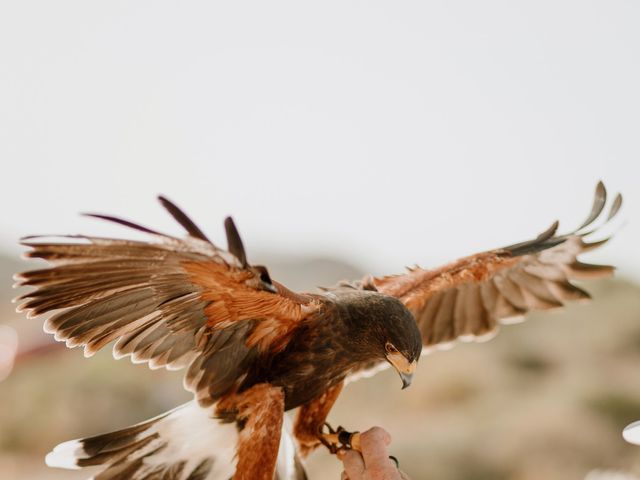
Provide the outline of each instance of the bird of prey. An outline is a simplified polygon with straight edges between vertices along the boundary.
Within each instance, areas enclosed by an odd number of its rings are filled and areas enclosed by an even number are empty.
[[[466,257],[436,269],[411,268],[403,274],[346,282],[312,293],[295,293],[271,277],[266,267],[250,264],[233,220],[226,218],[227,249],[216,246],[177,206],[162,196],[159,201],[186,231],[185,237],[175,237],[111,216],[90,214],[149,234],[149,242],[89,236],[25,237],[26,257],[47,260],[49,267],[17,274],[17,285],[35,288],[19,297],[19,310],[32,317],[52,312],[43,328],[69,347],[82,346],[87,357],[114,341],[113,354],[118,359],[129,355],[134,363],[145,362],[152,368],[185,369],[184,387],[194,394],[194,400],[152,419],[113,433],[62,443],[47,456],[49,466],[72,468],[102,466],[95,479],[158,479],[185,480],[224,479],[261,480],[307,478],[298,459],[324,443],[332,452],[345,447],[346,437],[322,430],[328,415],[346,381],[385,365],[396,369],[405,388],[410,384],[421,354],[455,342],[489,339],[501,324],[512,323],[531,311],[559,308],[565,301],[587,299],[589,294],[573,284],[572,280],[608,276],[614,268],[581,263],[576,256],[603,244],[606,240],[586,242],[597,219],[607,222],[619,211],[623,199],[618,194],[605,215],[606,189],[599,182],[591,212],[579,228],[567,234],[557,234],[557,222],[534,239]],[[285,411],[299,407],[292,429],[283,428]]]

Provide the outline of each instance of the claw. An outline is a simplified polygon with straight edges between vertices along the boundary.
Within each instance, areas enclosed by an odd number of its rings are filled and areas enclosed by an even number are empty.
[[[331,454],[335,454],[339,451],[353,449],[357,451],[361,451],[360,442],[360,432],[349,432],[340,426],[336,429],[334,429],[326,422],[321,429],[319,436],[320,442],[327,447]],[[327,428],[327,433],[323,430]]]

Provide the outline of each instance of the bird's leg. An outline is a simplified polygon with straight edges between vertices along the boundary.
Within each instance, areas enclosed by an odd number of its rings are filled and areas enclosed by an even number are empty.
[[[264,383],[255,385],[249,389],[239,394],[234,394],[221,400],[218,405],[217,414],[223,416],[227,413],[232,413],[241,427],[237,446],[237,465],[233,480],[273,480],[279,447],[284,413],[284,394],[281,388]]]
[[[299,409],[295,422],[293,432],[299,446],[300,455],[304,457],[320,445],[324,443],[322,431],[328,415],[343,387],[343,382],[328,389],[319,397],[311,402],[304,405]]]

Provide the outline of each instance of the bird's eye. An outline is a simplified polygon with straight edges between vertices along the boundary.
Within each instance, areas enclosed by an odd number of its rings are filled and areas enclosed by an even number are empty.
[[[397,353],[398,351],[392,343],[387,342],[385,346],[387,353]]]
[[[270,284],[272,283],[270,276],[266,268],[262,266],[258,266],[254,267],[259,271],[259,277],[261,281],[265,283]]]

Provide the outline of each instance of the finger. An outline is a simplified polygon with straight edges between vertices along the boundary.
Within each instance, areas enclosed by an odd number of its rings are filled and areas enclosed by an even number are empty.
[[[390,434],[380,427],[374,427],[361,434],[361,441],[362,455],[366,468],[379,471],[387,471],[392,465],[390,462],[387,450],[387,445],[391,443],[391,438]]]
[[[354,450],[349,450],[341,454],[341,459],[348,479],[353,480],[361,480],[365,469],[365,464],[363,459],[360,453]]]
[[[348,474],[344,471],[343,471],[341,475],[341,480],[349,480]]]

